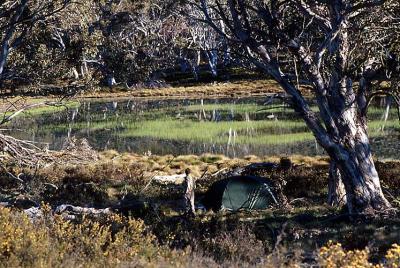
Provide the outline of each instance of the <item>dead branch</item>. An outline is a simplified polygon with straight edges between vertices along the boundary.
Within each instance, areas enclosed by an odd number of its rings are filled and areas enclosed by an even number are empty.
[[[43,149],[39,147],[33,142],[24,140],[20,140],[4,134],[0,134],[0,159],[3,163],[8,161],[23,167],[37,167],[55,164],[82,164],[98,160],[98,153],[90,147],[86,140],[77,140],[73,137],[61,151],[52,151],[45,148]],[[3,169],[7,169],[4,166]]]
[[[20,140],[4,134],[0,134],[0,159],[4,160],[11,159],[21,166],[28,166],[32,167],[35,166],[40,165],[41,162],[48,162],[53,160],[51,155],[48,150],[44,150],[35,145],[34,142],[24,140]]]

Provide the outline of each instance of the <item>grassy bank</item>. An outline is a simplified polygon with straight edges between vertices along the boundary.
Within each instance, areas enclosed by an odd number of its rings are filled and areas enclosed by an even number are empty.
[[[76,96],[77,98],[100,99],[113,99],[140,98],[144,99],[149,98],[153,99],[158,98],[208,98],[257,96],[264,95],[270,93],[281,93],[283,92],[279,85],[273,80],[261,79],[254,79],[248,80],[244,79],[230,82],[222,82],[208,83],[185,86],[174,86],[155,89],[153,88],[139,88],[129,89],[117,86],[111,89],[106,87],[94,87],[87,91],[83,91]],[[52,100],[60,99],[60,95],[53,95],[49,94],[45,97],[41,96],[26,96],[22,98],[30,103],[34,103],[41,99]],[[22,97],[7,96],[7,102],[13,102],[18,101]],[[309,91],[305,87],[304,91],[307,95]]]
[[[12,100],[3,100],[0,106],[0,118],[14,114],[17,110],[23,110],[17,117],[34,117],[51,114],[63,112],[69,109],[79,108],[80,103],[78,100],[62,102],[58,102],[54,99],[54,103],[48,99],[36,98],[27,98],[29,99],[21,98],[16,98]],[[50,102],[53,104],[45,104]],[[33,106],[33,109],[28,107]]]

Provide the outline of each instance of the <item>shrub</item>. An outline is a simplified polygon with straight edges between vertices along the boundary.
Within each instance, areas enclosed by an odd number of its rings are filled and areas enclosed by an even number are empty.
[[[77,264],[85,266],[113,266],[123,261],[131,261],[135,259],[142,259],[149,261],[156,257],[162,251],[155,241],[155,237],[147,232],[143,221],[116,215],[111,215],[100,221],[83,218],[78,224],[63,220],[60,216],[48,215],[42,219],[33,222],[23,213],[12,211],[6,208],[0,208],[0,266],[9,267],[23,266],[36,267],[50,267]]]
[[[333,243],[331,240],[326,246],[322,247],[319,251],[319,262],[322,267],[333,268],[341,268],[364,267],[375,267],[377,268],[382,267],[395,268],[400,267],[400,246],[396,244],[392,245],[392,248],[388,250],[383,263],[381,264],[373,264],[369,262],[369,251],[367,248],[363,250],[353,250],[345,251],[340,243]]]

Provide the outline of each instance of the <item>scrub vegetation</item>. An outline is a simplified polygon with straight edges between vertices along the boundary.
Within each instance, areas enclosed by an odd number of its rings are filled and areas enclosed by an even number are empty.
[[[290,202],[291,208],[273,208],[257,212],[225,212],[199,211],[195,219],[182,218],[182,189],[149,183],[154,175],[178,174],[190,167],[194,176],[201,179],[197,181],[196,200],[201,200],[203,194],[213,182],[219,179],[219,175],[212,175],[222,169],[230,169],[264,161],[279,163],[279,157],[269,157],[263,158],[252,156],[240,159],[232,159],[221,155],[147,156],[107,151],[98,155],[99,161],[84,164],[56,165],[38,171],[26,169],[13,171],[24,173],[28,191],[21,192],[12,179],[2,180],[1,191],[2,200],[22,204],[21,200],[31,200],[40,204],[44,215],[33,222],[17,208],[0,208],[0,262],[3,267],[18,266],[43,267],[66,266],[151,266],[188,267],[218,266],[307,267],[313,265],[325,267],[371,267],[379,263],[384,267],[398,267],[400,259],[400,251],[398,245],[400,222],[397,218],[386,219],[376,218],[351,220],[338,209],[325,205],[327,177],[329,163],[326,157],[291,156],[294,168],[281,173],[264,171],[263,175],[272,180],[286,180],[284,192]],[[68,220],[59,215],[54,215],[52,209],[62,202],[80,206],[111,207],[122,199],[128,202],[139,202],[146,204],[142,209],[121,214],[111,214],[100,217],[88,216]],[[400,205],[399,181],[397,176],[400,172],[400,161],[376,162],[386,193],[391,197],[391,201],[396,207]],[[57,185],[57,190],[46,188],[37,185]]]
[[[2,242],[0,249],[1,267],[59,267],[82,266],[87,267],[110,266],[114,267],[125,266],[178,267],[220,267],[221,262],[232,267],[254,266],[259,267],[302,267],[306,265],[299,249],[291,254],[290,258],[286,257],[287,249],[280,246],[270,255],[265,254],[269,245],[262,241],[256,233],[251,229],[251,225],[241,223],[234,225],[220,222],[219,231],[214,238],[206,238],[193,248],[189,247],[176,249],[158,242],[157,237],[150,232],[142,220],[113,215],[99,221],[87,219],[83,219],[74,223],[57,218],[53,218],[51,214],[47,214],[42,220],[32,223],[24,214],[6,209],[0,209],[0,238]],[[395,244],[386,251],[384,255],[385,260],[378,265],[370,261],[371,253],[368,249],[360,250],[345,250],[340,243],[330,242],[313,253],[314,259],[312,265],[323,267],[398,267],[400,263],[400,246]],[[205,224],[197,222],[177,223],[180,231],[190,232],[190,228],[198,228]],[[172,245],[175,241],[175,234],[171,233],[166,240]]]

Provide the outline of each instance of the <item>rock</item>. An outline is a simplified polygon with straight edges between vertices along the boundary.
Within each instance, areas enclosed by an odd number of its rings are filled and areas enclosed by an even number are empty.
[[[43,213],[40,208],[36,207],[32,207],[28,209],[23,210],[25,211],[23,212],[33,221],[39,219],[43,217]]]
[[[0,202],[0,207],[9,207],[12,205],[10,203],[6,202]]]

